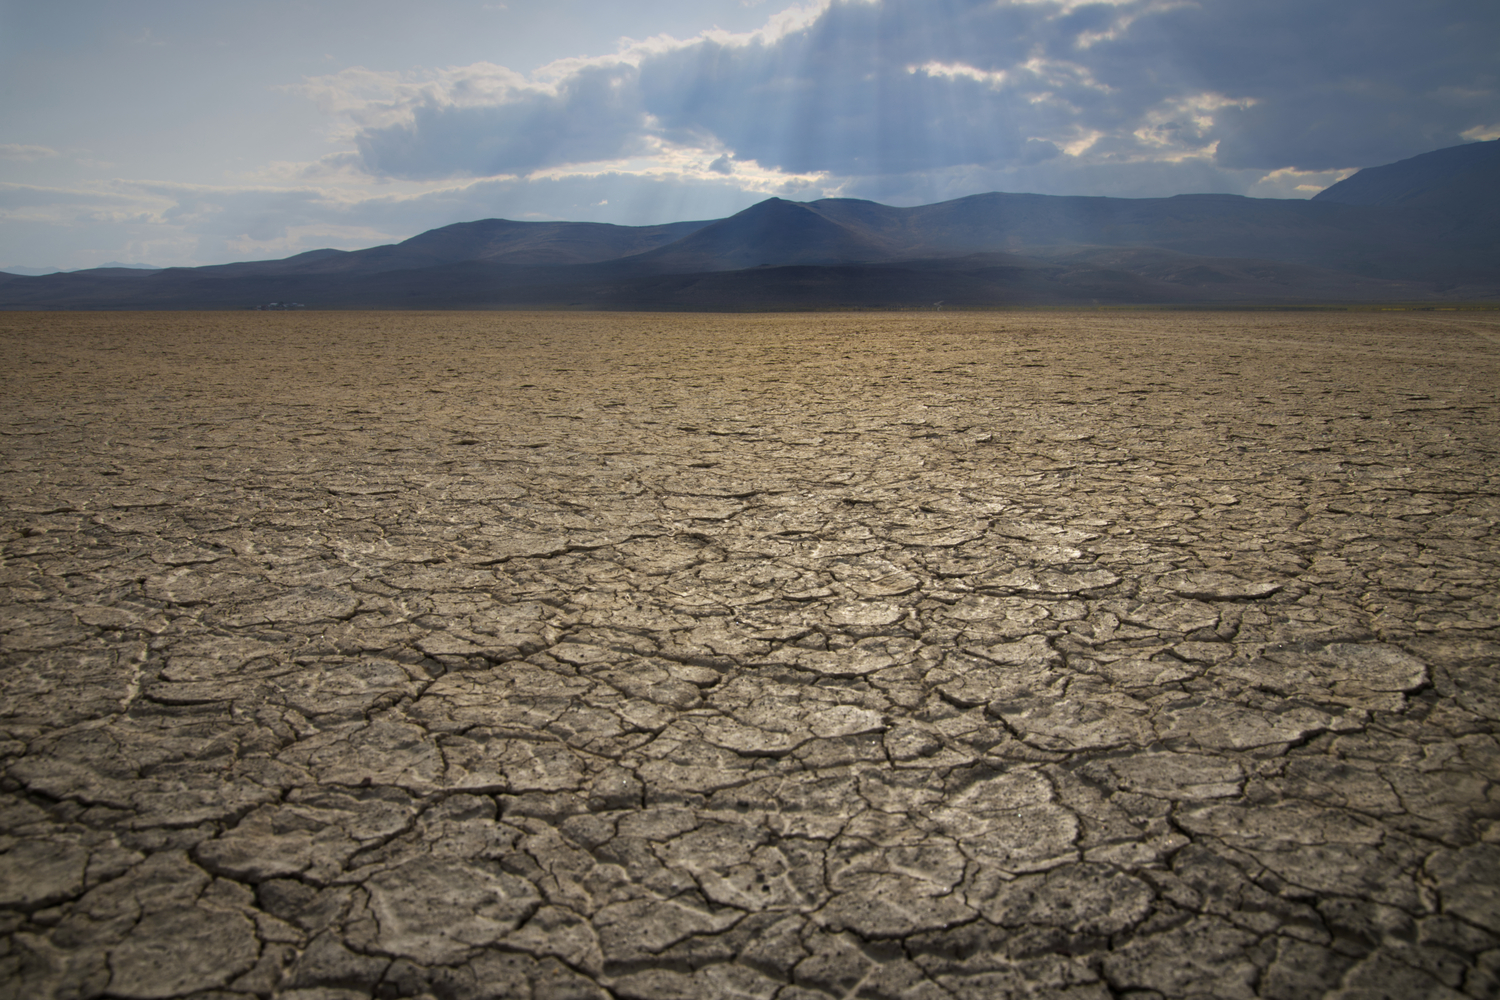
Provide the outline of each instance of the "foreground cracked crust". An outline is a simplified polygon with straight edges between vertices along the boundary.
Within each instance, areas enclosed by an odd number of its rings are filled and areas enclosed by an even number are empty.
[[[1492,316],[1014,314],[961,316],[149,315],[2,316],[0,647],[0,996],[13,997],[868,998],[1494,997],[1500,990],[1499,692],[1500,326]]]

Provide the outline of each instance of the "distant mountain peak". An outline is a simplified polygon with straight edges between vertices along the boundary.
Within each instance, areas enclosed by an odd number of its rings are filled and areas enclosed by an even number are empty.
[[[0,267],[0,273],[4,273],[22,276],[41,276],[61,272],[61,269],[54,267],[33,267],[21,265],[6,265]]]

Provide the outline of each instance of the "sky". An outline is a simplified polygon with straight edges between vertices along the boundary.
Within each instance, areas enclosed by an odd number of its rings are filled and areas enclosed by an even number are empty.
[[[115,262],[176,266],[276,258],[322,247],[354,249],[398,241],[437,226],[483,218],[593,221],[632,225],[724,217],[771,196],[803,201],[840,196],[913,206],[989,191],[1147,198],[1207,192],[1305,199],[1358,169],[1469,141],[1500,138],[1500,3],[1487,0],[633,0],[0,0],[0,266],[80,268]]]

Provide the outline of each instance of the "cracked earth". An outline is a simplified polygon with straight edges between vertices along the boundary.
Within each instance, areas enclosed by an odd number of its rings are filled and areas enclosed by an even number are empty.
[[[1050,313],[726,317],[562,314],[0,315],[0,851],[0,996],[22,998],[777,998],[1069,998],[1488,998],[1500,994],[1500,544],[1500,322],[1494,315]]]

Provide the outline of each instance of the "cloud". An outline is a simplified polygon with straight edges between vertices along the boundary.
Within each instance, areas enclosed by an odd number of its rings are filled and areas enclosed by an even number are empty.
[[[12,144],[0,144],[0,159],[20,161],[33,161],[58,156],[57,151],[45,146]]]
[[[1259,0],[1252,4],[1220,1],[1181,8],[1139,21],[1124,38],[1090,51],[1101,61],[1094,68],[1106,80],[1144,71],[1194,89],[1249,100],[1215,112],[1210,137],[1219,142],[1214,161],[1227,169],[1320,171],[1380,164],[1463,141],[1463,132],[1495,117],[1500,94],[1493,42],[1500,30],[1500,7],[1456,0],[1413,5],[1402,0],[1347,0],[1310,4],[1294,0]]]
[[[1255,197],[1278,198],[1303,198],[1311,196],[1355,173],[1353,168],[1330,171],[1301,171],[1290,168],[1284,168],[1266,174],[1254,183],[1247,193]]]
[[[415,75],[373,72],[359,67],[308,80],[299,90],[349,123],[343,134],[354,146],[364,166],[372,175],[410,180],[524,174],[549,167],[616,160],[703,137],[699,129],[667,130],[644,104],[639,67],[675,51],[700,45],[727,52],[776,44],[814,24],[831,5],[826,1],[789,7],[775,14],[758,31],[735,33],[713,29],[686,43],[665,35],[642,40],[622,39],[618,52],[603,57],[575,57],[552,62],[527,78],[504,67],[485,62]]]
[[[1256,98],[1232,98],[1210,91],[1171,98],[1144,112],[1139,126],[1131,133],[1149,153],[1151,159],[1174,161],[1186,158],[1207,158],[1216,155],[1219,140],[1214,136],[1218,113],[1227,108],[1245,108],[1255,106]]]
[[[612,67],[588,66],[548,87],[503,87],[503,96],[492,103],[466,103],[428,99],[411,107],[409,120],[396,125],[362,130],[356,135],[356,145],[365,166],[373,173],[411,179],[459,176],[488,176],[523,173],[561,163],[593,162],[641,152],[650,137],[647,116],[630,84],[630,68],[623,65]]]
[[[4,182],[0,182],[0,220],[43,220],[67,222],[88,219],[99,221],[118,221],[139,216],[167,203],[159,199],[151,199],[142,192],[133,192],[118,184],[97,185],[89,188],[71,188]]]
[[[381,76],[356,70],[308,82],[343,118],[360,166],[372,176],[412,180],[511,176],[652,157],[662,150],[696,150],[721,171],[733,158],[790,175],[865,178],[923,171],[1024,166],[1049,147],[1093,165],[1204,160],[1228,171],[1330,171],[1383,162],[1488,133],[1500,98],[1490,43],[1500,29],[1500,14],[1483,5],[1448,2],[1415,9],[1404,0],[1350,2],[1119,0],[1110,3],[1037,0],[888,0],[799,6],[777,13],[760,32],[625,40],[616,54],[559,61],[528,77],[486,63],[414,77]]]

